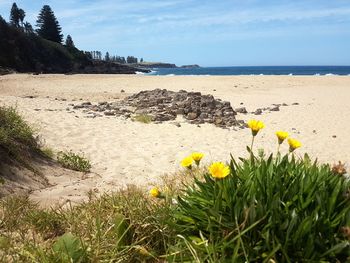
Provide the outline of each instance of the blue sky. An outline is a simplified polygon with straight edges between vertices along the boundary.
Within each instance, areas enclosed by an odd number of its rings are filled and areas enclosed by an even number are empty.
[[[173,0],[83,0],[61,1],[22,0],[15,3],[27,12],[26,20],[35,25],[35,21],[41,7],[46,3],[53,9],[65,35],[70,34],[78,48],[85,50],[98,50],[123,56],[132,55],[143,58],[147,61],[157,61],[172,62],[179,65],[196,63],[203,66],[256,65],[350,65],[350,0]],[[0,0],[0,13],[7,21],[13,1]]]

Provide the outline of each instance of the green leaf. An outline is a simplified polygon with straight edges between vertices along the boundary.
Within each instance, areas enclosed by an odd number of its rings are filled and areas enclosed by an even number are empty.
[[[60,237],[59,237],[53,245],[53,250],[56,254],[62,261],[67,260],[66,262],[71,262],[75,263],[82,262],[86,259],[86,252],[82,247],[81,240],[70,233],[67,233]]]

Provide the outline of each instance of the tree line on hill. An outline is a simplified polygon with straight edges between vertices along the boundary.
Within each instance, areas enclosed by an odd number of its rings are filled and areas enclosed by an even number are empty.
[[[95,73],[93,67],[100,66],[99,73],[104,73],[101,68],[108,68],[108,73],[116,73],[123,68],[127,71],[122,73],[132,72],[132,70],[114,64],[137,63],[137,58],[130,56],[126,58],[118,56],[110,56],[108,52],[102,59],[102,53],[98,51],[88,52],[81,51],[77,49],[71,36],[68,34],[63,45],[63,38],[62,29],[53,11],[49,5],[44,5],[40,11],[36,23],[36,29],[27,21],[25,21],[26,14],[24,10],[18,7],[16,3],[13,3],[10,13],[10,18],[8,22],[0,16],[0,67],[11,68],[20,72],[28,72],[28,71],[53,73],[76,72],[84,71],[88,67],[89,69],[87,73]]]
[[[125,57],[114,55],[111,56],[109,52],[106,52],[104,57],[102,56],[102,52],[100,51],[86,51],[85,53],[90,59],[97,60],[103,60],[109,62],[114,62],[124,64],[128,63],[129,64],[136,64],[139,62],[138,58],[137,58],[133,56],[128,56],[125,60]],[[141,58],[140,61],[141,64],[143,62],[143,58]]]

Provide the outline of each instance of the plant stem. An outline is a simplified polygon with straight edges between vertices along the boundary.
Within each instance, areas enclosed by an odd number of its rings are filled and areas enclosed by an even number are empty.
[[[251,152],[253,149],[253,148],[255,136],[252,137],[251,148]]]

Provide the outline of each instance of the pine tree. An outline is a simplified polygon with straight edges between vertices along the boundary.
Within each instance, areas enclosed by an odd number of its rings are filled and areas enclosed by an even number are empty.
[[[23,26],[24,30],[25,33],[30,34],[34,34],[34,31],[32,26],[29,22],[25,22]]]
[[[19,9],[18,12],[18,16],[20,23],[21,21],[21,26],[24,27],[24,21],[23,23],[25,16],[25,11],[23,9]]]
[[[19,16],[20,16],[19,12],[19,8],[18,8],[16,3],[13,3],[10,13],[10,23],[14,26],[18,28],[19,27],[19,23],[20,19]]]
[[[38,29],[36,30],[38,34],[38,35],[48,40],[55,41],[53,42],[61,43],[63,39],[63,35],[61,33],[61,28],[52,10],[49,5],[44,5],[40,12],[40,13],[37,20],[37,25]]]
[[[68,47],[74,48],[75,46],[71,36],[69,35],[68,34],[65,42],[65,45]]]

